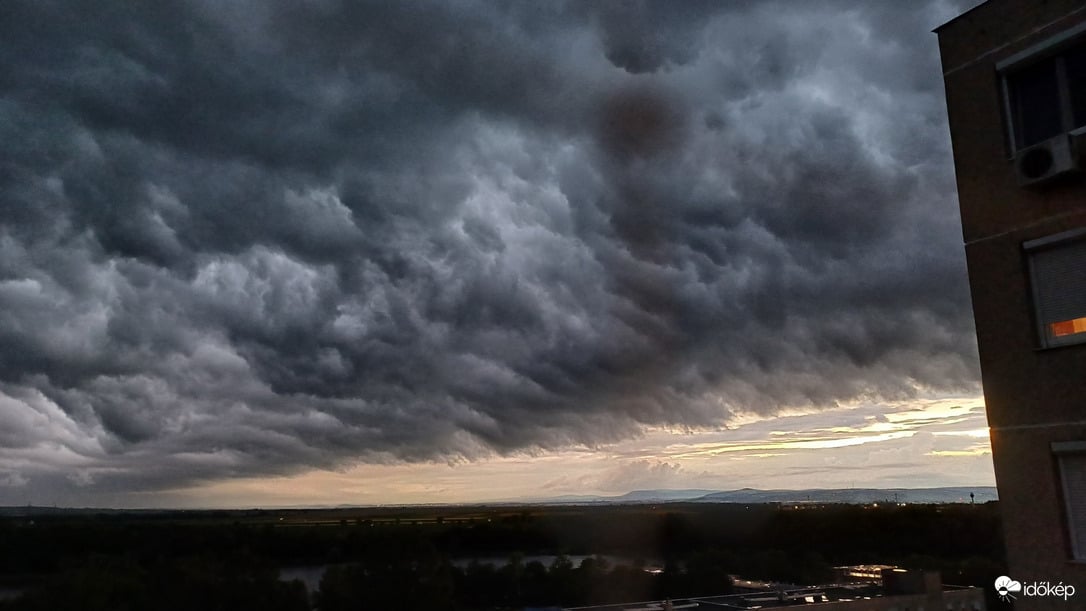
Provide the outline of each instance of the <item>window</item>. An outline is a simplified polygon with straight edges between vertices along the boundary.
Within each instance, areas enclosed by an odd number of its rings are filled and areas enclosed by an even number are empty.
[[[1034,314],[1038,329],[1041,348],[1049,348],[1086,342],[1086,229],[1079,229],[1023,243],[1028,262],[1033,295]]]
[[[1007,85],[1012,111],[1012,124],[1015,128],[1015,140],[1016,148],[1023,148],[1043,141],[1058,135],[1065,130],[1061,116],[1058,74],[1055,58],[1048,58],[1007,77]]]
[[[1058,464],[1064,500],[1071,555],[1074,560],[1086,560],[1086,442],[1054,442],[1051,447]]]
[[[996,65],[1002,76],[1011,149],[1017,151],[1086,125],[1086,23],[1023,51]]]

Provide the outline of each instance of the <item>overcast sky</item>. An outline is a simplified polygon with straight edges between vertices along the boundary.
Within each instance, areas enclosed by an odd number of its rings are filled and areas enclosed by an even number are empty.
[[[576,2],[66,2],[15,0],[0,4],[0,426],[0,504],[232,505],[476,500],[659,487],[925,486],[992,483],[936,38],[930,31],[976,1]]]

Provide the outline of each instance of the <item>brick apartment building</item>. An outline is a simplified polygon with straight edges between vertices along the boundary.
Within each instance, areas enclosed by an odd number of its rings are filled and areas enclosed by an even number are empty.
[[[995,471],[1003,517],[1010,576],[1023,583],[1042,581],[1075,585],[1077,600],[1017,595],[1015,609],[1086,609],[1086,178],[1086,4],[1081,0],[990,0],[938,28],[964,238]]]

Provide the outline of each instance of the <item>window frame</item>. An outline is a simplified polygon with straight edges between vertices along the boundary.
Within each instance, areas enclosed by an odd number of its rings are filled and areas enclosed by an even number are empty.
[[[1031,300],[1032,311],[1038,338],[1040,344],[1038,349],[1045,350],[1085,344],[1086,340],[1086,333],[1079,333],[1062,337],[1054,337],[1050,335],[1049,325],[1042,315],[1040,294],[1038,288],[1037,279],[1039,275],[1037,271],[1035,253],[1051,250],[1077,242],[1086,241],[1086,228],[1079,228],[1023,242],[1022,247],[1025,256]]]
[[[1086,441],[1050,442],[1050,450],[1055,461],[1059,480],[1059,492],[1063,506],[1064,516],[1065,534],[1069,556],[1068,560],[1075,562],[1086,562],[1086,549],[1078,549],[1074,516],[1071,499],[1068,493],[1067,476],[1067,469],[1065,469],[1064,457],[1073,456],[1086,457]],[[1086,498],[1082,498],[1081,502],[1086,505]],[[1086,522],[1082,526],[1086,530]]]
[[[1059,99],[1059,113],[1064,135],[1083,127],[1075,125],[1069,85],[1063,51],[1080,44],[1086,44],[1086,24],[1085,22],[1048,38],[996,63],[996,70],[1000,84],[1006,128],[1005,136],[1011,159],[1015,158],[1022,150],[1038,144],[1023,145],[1016,123],[1016,110],[1012,102],[1010,82],[1016,74],[1044,60],[1054,58]]]

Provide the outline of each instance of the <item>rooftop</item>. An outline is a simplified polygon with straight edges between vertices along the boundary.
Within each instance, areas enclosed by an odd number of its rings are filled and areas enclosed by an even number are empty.
[[[900,583],[892,590],[878,583],[842,583],[774,590],[766,590],[726,595],[678,598],[673,600],[647,601],[569,608],[564,611],[665,611],[669,609],[714,609],[718,610],[793,607],[814,604],[857,601],[886,598],[925,596],[922,586],[914,590],[902,589]],[[982,600],[984,594],[979,588],[947,585],[941,585],[941,595],[949,594],[956,596],[975,596]],[[898,569],[888,569],[900,573],[906,573],[919,576],[923,573]]]

